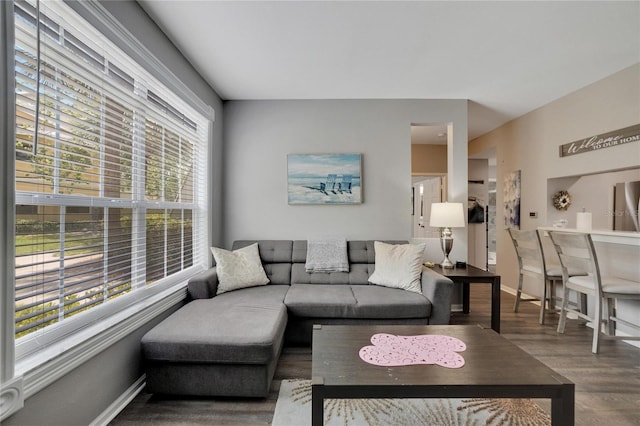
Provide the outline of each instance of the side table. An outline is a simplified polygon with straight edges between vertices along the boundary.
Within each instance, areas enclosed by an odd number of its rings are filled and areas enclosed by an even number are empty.
[[[437,265],[433,267],[434,271],[451,279],[454,283],[458,283],[462,284],[463,305],[463,313],[469,314],[470,296],[470,284],[475,283],[490,283],[492,288],[491,305],[491,328],[500,334],[500,285],[501,283],[500,276],[468,264],[465,268],[444,269]]]

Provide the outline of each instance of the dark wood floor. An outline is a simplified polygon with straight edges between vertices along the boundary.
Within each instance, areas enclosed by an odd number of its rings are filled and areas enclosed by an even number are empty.
[[[594,355],[590,352],[592,331],[579,320],[569,320],[564,336],[556,334],[557,315],[549,314],[545,325],[538,325],[539,307],[530,302],[521,304],[520,313],[512,313],[514,296],[503,292],[501,332],[504,336],[523,349],[576,384],[576,425],[640,425],[640,349],[621,341],[603,340],[600,354]],[[242,399],[176,398],[158,397],[142,392],[113,420],[112,425],[270,425],[281,380],[292,378],[311,378],[311,353],[309,348],[285,348],[279,363],[270,394],[266,399]],[[453,313],[451,324],[490,324],[490,286],[473,285],[471,293],[471,311],[468,315]],[[544,403],[544,407],[548,410],[550,404]]]

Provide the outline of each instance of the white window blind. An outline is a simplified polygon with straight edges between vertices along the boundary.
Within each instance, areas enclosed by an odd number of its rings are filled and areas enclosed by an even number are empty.
[[[116,307],[121,308],[176,283],[205,266],[207,261],[206,172],[208,120],[167,89],[62,2],[15,1],[16,174],[15,179],[16,218],[15,329],[18,357],[115,312]]]

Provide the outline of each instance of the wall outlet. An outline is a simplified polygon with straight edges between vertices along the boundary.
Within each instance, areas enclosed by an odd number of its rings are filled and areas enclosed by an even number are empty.
[[[538,217],[538,212],[529,212],[529,217],[536,218]]]

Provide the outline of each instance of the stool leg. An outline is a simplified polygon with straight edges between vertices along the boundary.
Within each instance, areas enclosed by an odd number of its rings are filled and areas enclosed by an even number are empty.
[[[569,291],[568,287],[564,284],[563,293],[563,299],[557,331],[559,333],[564,333],[565,329],[567,310],[568,303],[569,299]]]
[[[543,326],[545,321],[546,308],[546,304],[548,295],[547,290],[547,285],[548,283],[546,279],[542,275],[543,287],[543,293],[540,301],[541,303],[539,322]]]
[[[520,300],[521,298],[523,283],[523,275],[520,271],[519,276],[519,280],[514,307],[514,312],[518,312]]]
[[[602,319],[602,307],[603,301],[601,297],[597,296],[595,299],[595,306],[593,320],[593,333],[592,353],[596,354],[599,353],[599,345],[600,341],[599,339],[601,331]]]

